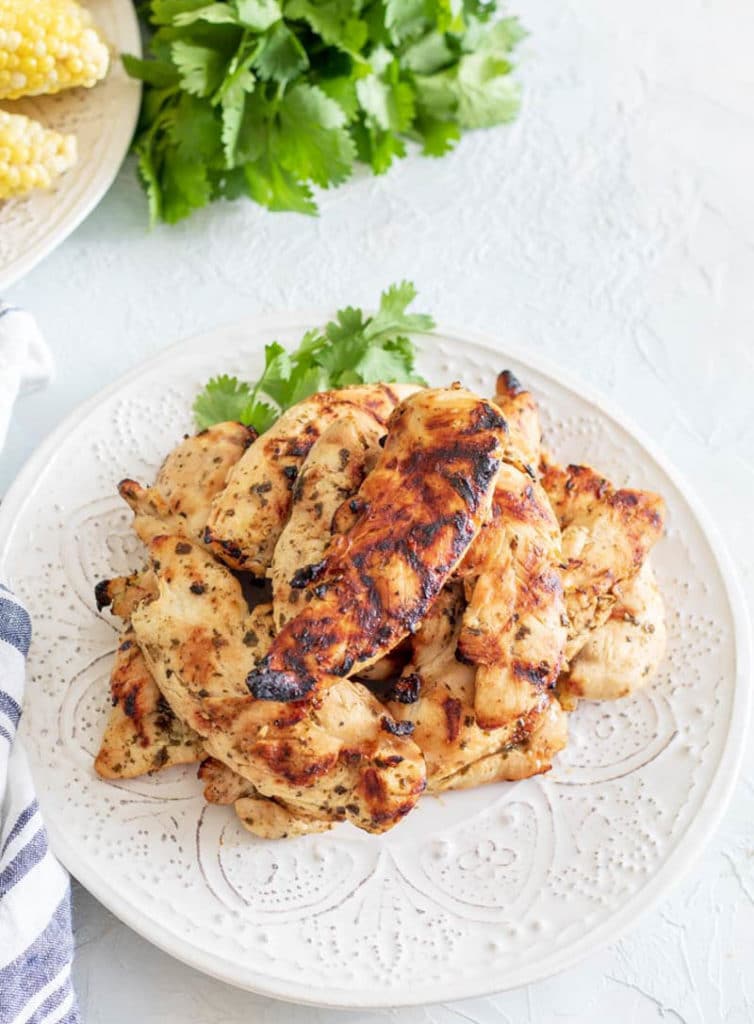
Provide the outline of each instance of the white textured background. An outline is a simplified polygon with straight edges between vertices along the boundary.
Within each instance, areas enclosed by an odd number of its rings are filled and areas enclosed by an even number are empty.
[[[546,354],[607,392],[662,444],[715,514],[739,565],[750,604],[754,606],[754,65],[754,5],[748,0],[638,0],[618,6],[600,0],[516,0],[530,32],[521,74],[526,89],[523,115],[514,127],[468,137],[454,154],[439,163],[410,158],[381,180],[364,177],[322,198],[319,220],[269,214],[244,203],[209,210],[182,226],[147,233],[143,199],[128,165],[99,209],[60,249],[4,297],[35,311],[57,354],[58,377],[51,389],[22,400],[0,467],[0,494],[37,443],[79,401],[173,340],[253,312],[349,302],[372,305],[382,285],[406,275],[418,283],[422,306],[442,321],[482,328]],[[754,1019],[754,759],[750,751],[735,799],[722,828],[702,859],[674,893],[622,941],[567,974],[499,997],[419,1010],[352,1013],[293,1008],[261,1000],[209,980],[161,954],[120,924],[81,889],[76,889],[77,983],[87,1024],[325,1024],[457,1024],[602,1024],[604,1020],[743,1024]]]

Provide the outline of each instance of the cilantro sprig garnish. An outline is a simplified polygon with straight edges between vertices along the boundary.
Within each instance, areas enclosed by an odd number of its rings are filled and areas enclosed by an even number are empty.
[[[135,144],[140,176],[148,196],[151,220],[175,222],[215,199],[247,195],[269,209],[316,213],[312,186],[329,187],[345,181],[358,158],[380,174],[406,152],[406,139],[417,140],[426,156],[440,156],[452,149],[464,129],[487,127],[514,119],[519,108],[519,89],[512,76],[511,54],[524,33],[515,17],[495,21],[497,0],[151,0],[140,7],[151,32],[148,61],[124,56],[127,72],[145,83],[140,126]]]
[[[219,422],[234,420],[253,426],[260,434],[268,429],[284,410],[316,392],[354,384],[398,381],[425,383],[414,371],[415,349],[408,333],[432,331],[435,322],[429,315],[408,313],[407,308],[416,296],[415,286],[407,281],[390,287],[382,294],[378,311],[372,316],[367,316],[359,309],[347,307],[338,311],[335,318],[322,329],[307,331],[295,352],[289,354],[277,341],[265,346],[265,369],[256,383],[244,382],[225,374],[211,379],[197,397],[193,407],[198,428],[203,429]]]

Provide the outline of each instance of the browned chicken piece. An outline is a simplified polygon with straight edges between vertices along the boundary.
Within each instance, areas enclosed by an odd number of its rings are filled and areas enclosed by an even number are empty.
[[[572,660],[568,674],[559,681],[558,690],[569,709],[580,698],[595,700],[615,699],[627,696],[645,687],[655,675],[664,654],[666,643],[664,603],[648,560],[633,579],[614,588],[616,602],[607,621],[592,632],[586,643]]]
[[[415,629],[472,542],[488,514],[506,440],[506,425],[495,406],[458,387],[420,391],[401,404],[392,416],[381,457],[355,499],[361,511],[358,520],[346,534],[337,534],[322,561],[302,568],[292,580],[293,588],[314,583],[311,601],[279,632],[266,656],[247,677],[250,691],[261,700],[300,700],[317,689],[326,677],[354,675],[375,662]]]
[[[511,446],[520,456],[532,476],[536,475],[540,460],[542,433],[537,403],[533,395],[524,388],[512,371],[504,370],[498,375],[494,400],[503,413],[509,428]]]
[[[519,781],[549,771],[556,755],[567,746],[568,726],[567,715],[557,699],[552,698],[542,713],[537,717],[527,738],[520,742],[500,751],[481,758],[455,774],[444,778],[431,789],[435,792],[472,788],[489,783],[504,781]]]
[[[560,555],[560,527],[544,490],[519,466],[506,461],[497,480],[491,513],[459,569],[459,576],[464,579],[468,603],[457,642],[460,657],[476,667],[475,714],[480,727],[491,729],[502,727],[520,717],[536,700],[537,691],[553,687],[562,668],[567,632],[565,601],[559,573]]]
[[[353,678],[368,684],[386,682],[400,675],[410,655],[407,638],[378,660],[354,673]],[[356,501],[344,500],[336,510],[332,518],[332,526],[331,535],[335,533],[345,533],[354,526],[359,517],[361,504],[358,498]],[[381,450],[378,444],[366,451],[364,463],[365,476],[373,470],[379,460]],[[315,584],[310,584],[308,590]]]
[[[353,678],[369,684],[386,682],[400,675],[410,656],[410,650],[407,637],[394,648],[373,663],[354,672]],[[332,518],[332,527],[331,534],[348,532],[358,521],[362,503],[358,500],[344,500],[336,510]],[[381,449],[378,443],[366,452],[364,463],[365,476],[375,468],[381,454]],[[307,589],[311,589],[315,585],[311,583]]]
[[[412,809],[425,785],[424,763],[417,745],[391,720],[377,700],[360,684],[335,678],[318,699],[290,704],[257,700],[250,696],[244,682],[261,647],[259,623],[249,623],[238,580],[197,545],[178,537],[162,536],[151,542],[150,551],[159,589],[159,598],[134,610],[133,625],[151,672],[175,713],[204,737],[205,750],[248,780],[259,795],[280,801],[293,815],[327,821],[348,820],[370,832],[386,831]],[[255,613],[271,622],[271,607]]]
[[[662,498],[652,492],[613,488],[609,481],[589,467],[572,465],[564,468],[545,460],[541,468],[543,484],[559,520],[562,532],[563,583],[570,626],[566,651],[567,664],[583,648],[591,633],[608,619],[618,599],[616,588],[630,581],[640,570],[649,552],[663,533],[665,508]]]
[[[400,726],[387,716],[384,709],[366,688],[349,680],[335,679],[318,700],[296,705],[257,701],[252,697],[221,701],[209,699],[204,706],[205,749],[251,781],[259,793],[283,803],[293,814],[329,821],[347,820],[370,833],[384,832],[395,825],[412,809],[425,786],[425,770],[420,751],[408,736],[400,735]]]
[[[306,816],[292,811],[279,802],[260,796],[250,782],[234,772],[220,761],[214,758],[206,758],[200,767],[199,776],[205,783],[204,796],[209,803],[234,805],[234,809],[244,827],[253,834],[263,839],[281,839],[327,831],[333,826],[331,822]]]
[[[95,586],[95,597],[97,608],[100,611],[106,607],[110,608],[111,613],[125,622],[128,622],[135,607],[144,600],[152,599],[157,593],[156,582],[150,570],[146,569],[129,575],[101,581]]]
[[[349,412],[360,411],[370,417],[382,430],[396,405],[418,389],[415,385],[393,384],[374,384],[357,386],[315,394],[289,409],[254,443],[229,476],[227,488],[214,500],[204,539],[218,557],[231,567],[264,576],[272,561],[273,553],[290,511],[293,484],[310,449],[327,427]]]
[[[455,653],[462,623],[464,606],[462,585],[454,582],[445,588],[413,638],[413,657],[403,674],[386,695],[386,705],[395,721],[414,723],[413,737],[425,756],[429,793],[471,783],[464,781],[475,773],[487,781],[526,777],[521,772],[532,774],[548,770],[551,757],[565,745],[566,736],[557,702],[547,690],[531,690],[531,702],[520,718],[499,729],[484,730],[477,722],[474,707],[476,669],[458,660]],[[532,743],[537,755],[525,757],[527,743]],[[533,738],[544,732],[548,735],[546,744]]]
[[[239,423],[228,422],[218,424],[194,436],[184,438],[163,462],[153,487],[145,488],[131,480],[122,480],[118,491],[134,512],[134,530],[144,543],[167,531],[199,539],[203,532],[212,499],[223,487],[229,470],[243,454],[256,435],[252,429]],[[155,581],[148,569],[126,576],[100,581],[95,588],[95,598],[98,610],[109,606],[112,614],[126,621],[130,620],[132,610],[143,600],[151,599],[157,591]]]
[[[257,796],[239,798],[233,806],[244,828],[252,834],[262,839],[285,839],[325,832],[332,828],[332,822],[307,816],[300,812],[293,812],[277,801]]]
[[[355,408],[326,429],[312,447],[293,487],[290,515],[275,548],[270,572],[276,628],[280,628],[293,617],[311,595],[307,588],[291,587],[291,581],[301,567],[321,561],[332,538],[333,517],[341,504],[357,492],[364,478],[367,453],[375,447],[385,429],[369,414]]]
[[[203,739],[177,718],[157,687],[137,644],[133,630],[129,628],[123,633],[110,682],[114,704],[95,767],[101,777],[110,779],[133,778],[148,772],[178,764],[192,763],[204,757]],[[205,784],[204,795],[208,802],[233,805],[245,828],[261,838],[284,838],[328,830],[330,823],[296,815],[286,808],[259,795],[249,781],[234,772],[221,762],[205,757],[200,766],[199,776]],[[245,645],[263,650],[270,644],[272,620],[269,607],[259,606],[249,619],[244,637]]]
[[[410,656],[409,638],[405,638],[402,642],[375,662],[354,672],[353,678],[369,684],[386,682],[400,675]],[[359,517],[361,504],[357,497],[356,501],[344,500],[337,509],[332,520],[332,533],[346,533],[355,525]],[[365,475],[372,472],[379,460],[381,450],[379,446],[368,449],[365,458]]]
[[[249,781],[235,772],[222,762],[212,757],[205,757],[200,764],[197,775],[204,785],[203,796],[208,803],[222,805],[232,805],[237,800],[243,797],[256,795],[256,791]]]
[[[110,680],[113,705],[94,768],[102,778],[111,779],[133,778],[155,770],[199,760],[203,755],[201,738],[177,717],[162,696],[144,660],[132,629],[128,628],[122,633]]]
[[[187,436],[167,457],[158,472],[154,485],[146,488],[128,478],[119,484],[119,493],[134,512],[134,530],[145,544],[160,532],[184,535],[192,539],[201,539],[213,499],[224,487],[230,470],[242,457],[257,436],[253,429],[236,422],[223,422],[215,425],[193,436]]]

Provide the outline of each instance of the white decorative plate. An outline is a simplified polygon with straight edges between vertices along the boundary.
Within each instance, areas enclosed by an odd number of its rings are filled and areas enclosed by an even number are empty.
[[[401,1005],[475,996],[532,981],[562,969],[617,936],[680,877],[721,817],[736,777],[749,717],[749,631],[729,561],[705,517],[658,452],[598,399],[578,393],[532,358],[503,354],[454,330],[419,339],[421,371],[435,384],[461,378],[471,388],[491,394],[497,370],[510,366],[541,397],[548,441],[561,459],[591,462],[617,481],[657,489],[669,502],[669,527],[654,559],[669,611],[669,655],[650,691],[624,702],[581,705],[571,719],[571,743],[548,776],[425,800],[403,823],[383,837],[369,836],[346,824],[325,835],[280,842],[257,841],[239,828],[230,809],[204,805],[193,769],[174,769],[143,780],[113,784],[97,779],[91,766],[107,711],[107,680],[117,635],[107,613],[95,613],[92,591],[98,578],[136,568],[142,557],[114,485],[125,475],[150,481],[161,458],[191,424],[190,401],[205,378],[223,370],[253,376],[261,367],[261,345],[276,338],[290,346],[323,315],[256,320],[188,341],[132,373],[76,411],[34,455],[0,509],[0,571],[33,612],[34,632],[23,732],[54,849],[74,875],[125,922],[166,951],[221,979],[274,997],[335,1006]]]
[[[111,65],[107,78],[92,89],[66,90],[56,95],[0,102],[0,107],[10,112],[18,112],[37,119],[48,128],[75,134],[78,142],[78,160],[74,168],[61,177],[50,192],[35,192],[22,199],[0,202],[0,292],[27,273],[66,238],[96,206],[114,179],[127,153],[137,120],[141,95],[140,84],[127,76],[119,57],[120,53],[141,54],[141,43],[135,11],[131,0],[90,0],[86,3],[111,51]]]

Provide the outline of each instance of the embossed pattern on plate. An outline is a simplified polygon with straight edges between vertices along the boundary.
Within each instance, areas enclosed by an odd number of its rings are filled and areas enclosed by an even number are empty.
[[[191,766],[124,783],[97,780],[91,764],[107,711],[107,675],[117,633],[110,618],[93,610],[92,589],[98,578],[139,565],[141,555],[114,487],[124,475],[150,480],[165,452],[191,427],[190,400],[206,377],[223,370],[252,376],[260,366],[262,345],[276,338],[290,346],[322,313],[300,318],[260,319],[183,343],[123,379],[72,415],[31,459],[0,511],[0,572],[31,608],[35,625],[23,733],[55,850],[72,872],[126,923],[169,952],[226,981],[277,997],[337,1006],[401,1005],[475,996],[552,974],[617,935],[679,877],[721,815],[740,761],[748,717],[749,640],[740,598],[725,553],[675,475],[632,429],[525,356],[503,355],[459,330],[418,339],[421,370],[433,384],[458,380],[483,393],[491,393],[497,371],[509,365],[542,399],[548,443],[560,459],[593,463],[617,482],[658,489],[668,501],[670,526],[653,560],[668,603],[669,651],[659,677],[646,693],[617,703],[583,704],[571,718],[571,742],[548,776],[427,799],[396,830],[378,838],[344,825],[325,835],[272,843],[255,840],[238,827],[229,809],[205,806]]]
[[[111,65],[106,79],[93,88],[66,90],[58,94],[2,103],[3,109],[33,117],[49,128],[77,135],[78,159],[73,169],[61,177],[49,192],[35,192],[26,197],[0,203],[0,290],[8,287],[26,273],[66,238],[81,222],[99,201],[114,179],[127,152],[137,119],[140,99],[140,84],[127,76],[119,57],[120,52],[141,54],[141,44],[136,14],[131,0],[92,0],[86,3],[111,51]]]

